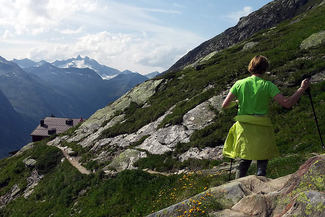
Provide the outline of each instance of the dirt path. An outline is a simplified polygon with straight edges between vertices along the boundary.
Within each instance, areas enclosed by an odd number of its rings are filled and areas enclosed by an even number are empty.
[[[88,175],[92,172],[88,170],[79,163],[78,157],[75,157],[69,156],[65,149],[62,147],[55,146],[57,147],[61,150],[65,158],[70,162],[72,166],[76,168],[80,173]]]

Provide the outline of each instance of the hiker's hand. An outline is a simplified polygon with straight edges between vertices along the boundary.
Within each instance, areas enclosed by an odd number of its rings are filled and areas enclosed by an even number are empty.
[[[300,89],[301,88],[305,91],[310,85],[310,80],[308,79],[304,79],[301,83]]]

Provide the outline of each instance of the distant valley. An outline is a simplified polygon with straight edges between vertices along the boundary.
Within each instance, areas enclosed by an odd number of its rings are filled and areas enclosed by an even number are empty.
[[[8,155],[8,152],[19,148],[30,140],[29,135],[39,122],[39,120],[47,116],[54,115],[58,117],[87,118],[97,110],[105,106],[119,97],[138,84],[157,74],[158,73],[151,74],[147,77],[140,74],[126,70],[122,72],[116,69],[100,64],[95,60],[88,57],[83,57],[79,56],[65,60],[55,61],[51,63],[44,61],[37,62],[27,59],[8,61],[0,56],[0,92],[1,112],[0,119],[1,123],[0,130],[1,145],[0,158]]]

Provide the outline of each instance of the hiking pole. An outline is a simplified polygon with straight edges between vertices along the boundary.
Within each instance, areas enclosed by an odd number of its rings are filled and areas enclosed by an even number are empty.
[[[313,103],[311,94],[310,89],[310,87],[306,89],[306,91],[309,97],[313,112],[316,125],[320,139],[322,146],[323,149],[325,149],[325,146],[323,142],[319,126],[318,121],[315,110]]]
[[[233,160],[231,157],[230,166],[229,174],[228,181],[232,180],[231,179],[231,175],[232,167]]]

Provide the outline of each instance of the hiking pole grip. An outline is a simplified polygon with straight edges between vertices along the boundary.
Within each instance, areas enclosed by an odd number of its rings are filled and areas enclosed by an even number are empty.
[[[311,92],[311,88],[309,86],[306,90],[307,93],[309,97],[312,108],[315,121],[318,132],[320,138],[321,144],[323,149],[325,150],[325,146],[323,141],[322,138],[319,126],[318,121],[315,110],[312,98]]]

